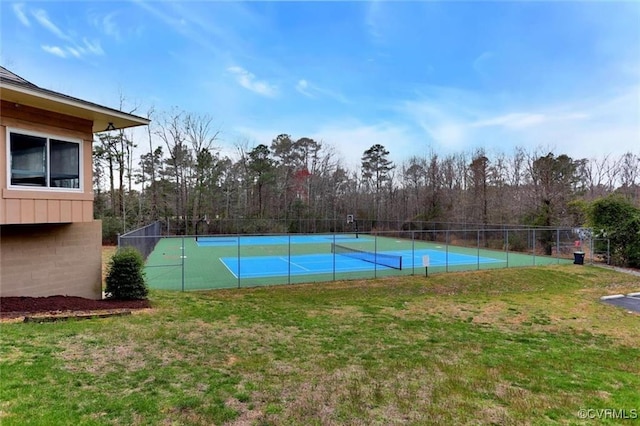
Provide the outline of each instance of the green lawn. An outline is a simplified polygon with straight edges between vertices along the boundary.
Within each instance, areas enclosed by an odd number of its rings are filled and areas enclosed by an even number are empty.
[[[564,265],[530,268],[519,268],[356,281],[186,293],[152,290],[153,310],[124,317],[47,323],[0,323],[0,422],[3,426],[32,424],[189,425],[234,424],[242,425],[417,424],[586,424],[634,424],[634,420],[580,419],[580,409],[615,409],[629,417],[640,412],[640,315],[598,302],[601,295],[640,291],[640,278],[588,266]]]

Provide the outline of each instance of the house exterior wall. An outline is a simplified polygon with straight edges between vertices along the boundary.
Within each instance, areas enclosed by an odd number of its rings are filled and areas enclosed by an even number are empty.
[[[93,221],[92,143],[93,137],[91,121],[30,107],[2,101],[0,109],[0,224],[72,223]],[[65,192],[59,191],[9,188],[7,177],[7,128],[36,132],[82,141],[82,192]]]
[[[100,221],[64,224],[0,225],[0,297],[19,296],[39,297],[57,295],[77,296],[92,299],[102,299],[101,252],[101,233],[102,225]]]

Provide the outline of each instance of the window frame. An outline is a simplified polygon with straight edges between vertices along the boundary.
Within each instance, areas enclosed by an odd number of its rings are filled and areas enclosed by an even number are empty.
[[[13,190],[79,193],[84,192],[84,144],[82,139],[59,135],[59,134],[29,130],[13,127],[6,127],[6,176],[7,188]],[[12,183],[12,168],[11,135],[14,134],[37,137],[45,139],[45,151],[46,161],[45,178],[46,186],[17,185]],[[57,187],[51,186],[51,140],[69,143],[73,143],[78,145],[78,171],[79,187],[75,188]]]

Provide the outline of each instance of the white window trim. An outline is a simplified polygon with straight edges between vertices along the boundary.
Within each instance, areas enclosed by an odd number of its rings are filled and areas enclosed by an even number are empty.
[[[79,193],[84,192],[84,145],[83,140],[66,136],[62,136],[58,134],[27,130],[20,128],[6,127],[6,180],[8,189],[24,191],[39,191],[56,192]],[[11,184],[11,133],[23,134],[25,135],[46,138],[47,142],[47,174],[50,170],[49,164],[50,160],[49,150],[50,148],[50,139],[79,144],[79,188],[65,188],[45,186],[40,186],[36,187],[32,186],[14,185]],[[47,175],[47,182],[49,185],[49,178]]]

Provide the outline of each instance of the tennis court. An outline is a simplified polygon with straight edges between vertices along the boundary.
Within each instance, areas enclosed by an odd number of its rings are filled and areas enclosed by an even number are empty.
[[[568,259],[540,256],[496,250],[462,247],[412,239],[372,235],[332,234],[299,235],[295,235],[164,237],[159,240],[147,260],[146,275],[151,288],[182,290],[196,290],[318,282],[346,279],[370,278],[397,275],[425,275],[425,262],[428,262],[429,273],[565,263],[571,263]]]

